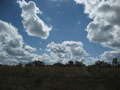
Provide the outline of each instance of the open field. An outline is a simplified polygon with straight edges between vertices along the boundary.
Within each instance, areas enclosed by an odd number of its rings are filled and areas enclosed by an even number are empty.
[[[0,67],[0,90],[120,90],[120,69],[118,68],[101,68],[75,67],[46,67],[48,66],[42,67],[24,67],[26,68],[20,67],[8,67],[2,66],[4,67]]]

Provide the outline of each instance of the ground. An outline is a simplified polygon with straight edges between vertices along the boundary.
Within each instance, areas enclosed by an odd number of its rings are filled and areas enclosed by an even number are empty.
[[[110,67],[112,68],[107,68],[83,67],[55,67],[57,66],[51,67],[47,66],[43,67],[15,67],[4,66],[0,67],[0,90],[120,90],[120,68],[116,68]]]

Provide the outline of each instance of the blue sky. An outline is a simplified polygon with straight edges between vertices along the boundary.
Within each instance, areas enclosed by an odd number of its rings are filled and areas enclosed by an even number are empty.
[[[26,31],[25,33],[25,29],[23,26],[22,22],[23,18],[21,16],[21,8],[20,8],[18,3],[16,3],[16,0],[0,0],[0,20],[4,21],[11,24],[18,29],[19,34],[21,34],[25,43],[35,48],[37,48],[36,54],[41,54],[45,53],[45,49],[48,44],[52,42],[59,43],[61,43],[65,41],[74,41],[78,42],[79,41],[83,43],[83,47],[86,52],[91,56],[89,57],[97,57],[106,51],[112,50],[110,48],[106,47],[106,48],[98,43],[94,43],[92,42],[87,38],[88,32],[86,31],[85,30],[89,24],[90,23],[92,22],[94,18],[89,18],[89,12],[88,14],[84,13],[84,9],[85,9],[83,4],[75,4],[77,3],[73,0],[34,0],[30,0],[35,2],[37,7],[42,11],[42,15],[38,14],[39,18],[44,21],[44,23],[51,27],[52,24],[52,29],[49,33],[49,35],[47,39],[41,39],[43,38],[28,35]],[[26,2],[29,2],[29,0],[26,0]],[[43,50],[39,50],[40,47]]]

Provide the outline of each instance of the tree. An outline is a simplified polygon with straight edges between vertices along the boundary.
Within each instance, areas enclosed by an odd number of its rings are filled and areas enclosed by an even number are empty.
[[[68,61],[68,66],[74,66],[74,65],[73,61]]]
[[[95,62],[95,65],[101,67],[107,67],[108,65],[108,63],[103,61],[98,60],[98,61]]]
[[[75,66],[79,66],[80,67],[85,65],[83,63],[79,61],[75,61]]]
[[[95,65],[101,67],[102,66],[102,62],[99,60],[95,62]]]
[[[114,66],[118,66],[118,59],[116,58],[114,58],[112,62],[113,67]]]
[[[44,63],[41,61],[34,61],[33,64],[33,66],[38,66],[36,67],[44,66]]]

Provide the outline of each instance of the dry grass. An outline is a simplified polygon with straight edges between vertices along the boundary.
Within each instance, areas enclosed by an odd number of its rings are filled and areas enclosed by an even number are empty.
[[[25,68],[19,67],[0,67],[0,90],[120,90],[120,69],[118,68],[95,68],[77,67],[29,67]]]

